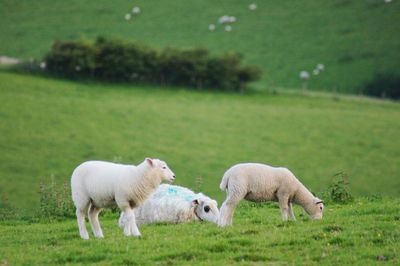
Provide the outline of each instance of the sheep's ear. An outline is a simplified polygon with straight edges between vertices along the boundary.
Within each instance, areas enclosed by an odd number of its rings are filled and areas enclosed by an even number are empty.
[[[152,159],[151,158],[147,158],[145,159],[149,166],[154,166],[154,163]]]
[[[318,204],[323,203],[323,200],[320,199],[316,197],[314,199],[315,204]]]
[[[199,200],[198,199],[194,199],[193,201],[192,199],[192,206],[195,206],[200,204]]]

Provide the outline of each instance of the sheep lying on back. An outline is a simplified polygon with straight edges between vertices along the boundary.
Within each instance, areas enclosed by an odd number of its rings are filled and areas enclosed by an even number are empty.
[[[175,177],[174,173],[169,169],[166,163],[157,159],[150,159],[148,158],[137,166],[131,165],[126,165],[100,161],[91,161],[85,162],[78,166],[74,171],[71,178],[72,198],[76,208],[76,214],[81,238],[86,239],[90,239],[85,224],[85,215],[88,213],[90,223],[95,237],[104,237],[98,219],[98,215],[102,208],[110,207],[116,205],[125,213],[122,218],[124,226],[124,234],[127,236],[141,236],[135,221],[135,217],[133,209],[141,205],[156,188],[158,187],[162,180],[172,181]]]
[[[239,202],[243,199],[256,202],[269,201],[278,201],[282,214],[282,220],[287,220],[289,215],[294,221],[295,218],[292,207],[292,202],[302,206],[306,212],[310,215],[312,219],[322,219],[322,214],[324,206],[322,200],[314,197],[310,191],[295,177],[291,171],[285,168],[277,168],[262,164],[252,163],[236,164],[226,171],[223,177],[219,189],[227,191],[227,197],[220,210],[220,218],[218,222],[219,226],[231,225],[234,209]]]
[[[217,223],[219,215],[219,212],[217,202],[201,193],[196,194],[192,191],[184,187],[165,184],[161,184],[157,189],[140,207],[135,210],[136,221],[138,225],[160,222],[179,223],[193,221],[202,221],[204,220]],[[123,223],[120,217],[119,225],[122,227]],[[123,217],[124,213],[121,213],[121,217]]]

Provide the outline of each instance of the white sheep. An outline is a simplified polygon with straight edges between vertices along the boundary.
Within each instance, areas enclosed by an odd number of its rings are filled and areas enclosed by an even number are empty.
[[[215,31],[216,27],[214,24],[209,24],[208,28],[210,32],[211,31]]]
[[[132,14],[137,15],[138,15],[142,12],[141,11],[140,7],[135,6],[135,7],[132,8]]]
[[[220,210],[220,217],[218,223],[219,226],[231,225],[234,209],[239,202],[243,199],[256,202],[269,201],[278,201],[282,214],[282,220],[286,221],[289,215],[294,221],[295,218],[292,207],[292,202],[302,206],[306,212],[310,215],[312,219],[322,219],[322,214],[324,206],[322,201],[314,196],[294,175],[291,171],[286,168],[278,167],[272,167],[264,164],[252,163],[236,164],[226,171],[222,179],[220,186],[221,190],[227,191],[227,197]]]
[[[225,31],[228,32],[232,31],[232,26],[228,25],[225,26]]]
[[[144,203],[135,210],[136,221],[138,225],[160,222],[179,223],[193,221],[201,221],[205,220],[211,222],[217,223],[219,215],[218,205],[216,201],[201,193],[196,193],[184,187],[166,184],[162,184],[157,189]],[[119,221],[119,226],[122,227],[124,226],[122,218],[124,214],[122,211]]]
[[[80,235],[84,239],[90,239],[85,224],[85,215],[88,213],[90,223],[95,237],[103,237],[103,235],[98,218],[98,216],[102,208],[108,208],[117,205],[124,213],[123,219],[124,223],[124,234],[127,236],[141,236],[135,221],[134,209],[142,204],[160,184],[162,180],[173,181],[175,177],[174,173],[170,170],[165,162],[157,159],[146,158],[139,166],[127,165],[101,161],[91,161],[85,162],[78,166],[73,172],[71,179],[72,198],[76,208],[76,213]]]
[[[131,14],[128,13],[124,16],[125,20],[130,20],[131,18]]]
[[[249,5],[249,10],[254,11],[257,9],[257,5],[254,3],[253,3]]]

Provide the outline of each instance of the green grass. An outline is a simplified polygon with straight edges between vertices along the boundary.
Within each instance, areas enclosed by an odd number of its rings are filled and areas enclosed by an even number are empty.
[[[282,223],[280,219],[280,210],[273,204],[257,204],[241,203],[235,213],[233,226],[222,229],[211,223],[194,223],[174,225],[162,224],[145,225],[140,228],[143,237],[139,239],[125,237],[117,225],[117,218],[109,214],[99,218],[105,235],[105,239],[94,239],[92,235],[89,241],[80,240],[76,222],[72,219],[60,222],[44,223],[29,223],[25,221],[12,221],[0,222],[0,262],[4,265],[56,265],[60,264],[79,265],[252,265],[400,265],[400,257],[398,251],[400,247],[400,201],[396,199],[371,200],[360,199],[349,205],[327,205],[323,221],[312,221],[301,215],[302,211],[296,206],[297,222]]]
[[[309,82],[310,88],[348,92],[357,92],[357,87],[371,79],[375,72],[400,72],[400,33],[398,25],[400,18],[400,4],[397,0],[387,5],[381,0],[352,1],[348,0],[332,0],[320,1],[314,0],[258,1],[258,9],[254,12],[250,12],[247,7],[254,1],[232,0],[212,0],[138,1],[54,1],[48,0],[34,1],[20,1],[0,0],[0,35],[4,37],[0,43],[0,54],[26,58],[32,57],[41,58],[50,48],[53,41],[57,39],[93,39],[100,35],[143,42],[157,48],[169,46],[176,47],[205,47],[216,53],[236,51],[244,54],[246,63],[260,65],[264,71],[264,79],[255,85],[260,89],[271,87],[300,88],[301,84],[298,75],[301,70],[312,71],[316,64],[323,62],[326,66],[326,71]],[[208,32],[208,25],[216,22],[221,15],[234,15],[239,19],[230,33],[225,33],[219,25],[216,32]],[[142,15],[126,22],[123,16],[138,4],[142,9]]]
[[[176,183],[204,192],[221,202],[225,196],[218,188],[223,172],[234,164],[241,162],[262,162],[277,166],[286,166],[314,192],[324,191],[335,174],[342,171],[348,174],[352,193],[356,195],[375,195],[398,196],[400,191],[400,144],[398,140],[400,133],[400,104],[391,102],[342,97],[310,96],[291,94],[269,94],[261,93],[235,94],[189,91],[178,89],[143,87],[133,87],[126,85],[105,85],[94,83],[80,83],[0,72],[0,120],[0,178],[0,199],[18,207],[36,209],[40,181],[49,182],[52,176],[57,181],[69,182],[73,169],[83,161],[94,159],[139,164],[146,156],[164,158],[177,175]],[[196,186],[196,180],[199,176],[202,180],[202,186]]]

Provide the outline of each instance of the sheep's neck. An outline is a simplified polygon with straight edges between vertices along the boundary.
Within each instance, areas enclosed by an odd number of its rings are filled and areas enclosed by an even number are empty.
[[[300,184],[300,186],[296,193],[294,199],[293,197],[293,202],[300,205],[304,208],[307,213],[309,213],[308,208],[309,204],[312,204],[314,197],[312,194],[304,185]]]
[[[137,200],[136,204],[140,204],[142,202],[147,199],[147,198],[157,187],[161,182],[161,180],[152,173],[154,171],[147,169],[141,169],[144,168],[139,166],[138,169],[139,174],[139,178],[135,180],[134,186],[133,187],[134,193],[137,197],[136,202]]]

